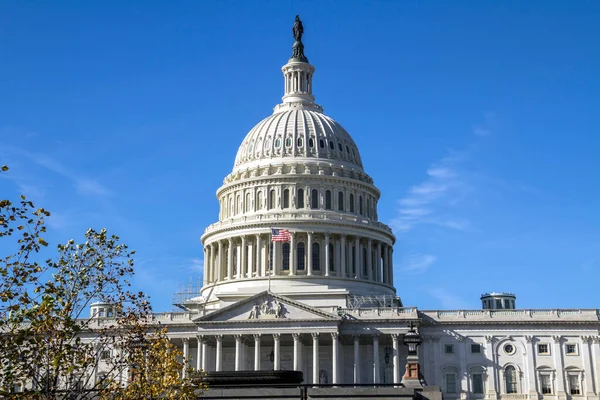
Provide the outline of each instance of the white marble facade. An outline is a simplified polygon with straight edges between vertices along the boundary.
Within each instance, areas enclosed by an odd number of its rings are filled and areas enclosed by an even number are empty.
[[[312,95],[314,66],[291,59],[284,67],[284,100],[243,139],[231,171],[216,194],[220,205],[219,221],[209,226],[201,238],[204,250],[204,283],[200,296],[181,304],[185,312],[157,314],[157,319],[168,326],[171,339],[181,347],[192,365],[206,371],[276,369],[303,370],[306,383],[400,383],[408,353],[401,340],[413,321],[424,339],[419,355],[424,377],[428,385],[439,385],[446,399],[490,398],[529,399],[599,398],[600,346],[599,310],[550,310],[490,309],[466,311],[420,311],[413,307],[404,307],[394,287],[393,249],[395,238],[390,228],[378,220],[377,207],[380,193],[364,170],[358,148],[344,128],[325,114]],[[270,234],[272,228],[288,229],[292,235],[291,242],[271,245]]]

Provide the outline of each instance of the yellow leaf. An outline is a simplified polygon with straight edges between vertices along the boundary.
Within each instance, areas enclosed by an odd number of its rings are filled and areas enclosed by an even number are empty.
[[[5,165],[4,164],[1,168],[2,171],[8,171],[9,168]]]
[[[38,237],[38,241],[41,245],[45,246],[49,245],[48,244],[44,239],[40,237],[39,239]]]

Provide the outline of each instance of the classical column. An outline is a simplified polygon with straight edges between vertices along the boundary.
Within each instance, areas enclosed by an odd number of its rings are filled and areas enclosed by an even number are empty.
[[[335,332],[331,333],[332,339],[332,383],[335,384],[339,383],[338,379],[339,371],[338,373],[339,350],[339,340],[338,342],[339,333]]]
[[[311,333],[313,341],[313,384],[318,384],[319,382],[319,333]]]
[[[335,274],[336,276],[341,277],[342,270],[341,265],[341,241],[338,237],[334,242],[334,254]]]
[[[221,281],[222,279],[222,269],[223,245],[222,241],[218,241],[218,255],[216,273],[216,282]]]
[[[240,371],[241,369],[241,359],[242,335],[236,333],[235,338],[235,371]]]
[[[187,367],[189,364],[189,338],[184,338],[182,339],[183,343],[183,361],[182,376],[187,376]]]
[[[393,383],[395,384],[399,384],[400,382],[400,371],[399,367],[400,367],[398,340],[399,334],[391,334],[392,339],[393,353]]]
[[[355,335],[353,336],[354,342],[354,383],[356,384],[360,383],[360,337],[359,335]]]
[[[340,266],[341,276],[345,278],[347,275],[346,252],[347,254],[346,245],[346,235],[341,234],[341,245],[340,243],[341,248],[340,254],[341,254]]]
[[[210,247],[205,245],[204,250],[204,258],[203,279],[203,285],[206,285],[208,282],[208,272],[210,269]]]
[[[252,241],[249,241],[246,246],[247,251],[246,260],[247,258],[246,267],[246,277],[250,279],[253,275],[254,265],[255,256],[254,258],[254,247]]]
[[[260,356],[261,344],[261,335],[259,334],[254,334],[254,370],[257,371],[261,369],[261,360]]]
[[[600,336],[591,336],[592,342],[590,345],[592,346],[593,362],[593,369],[596,373],[594,374],[595,378],[595,382],[596,392],[600,391]]]
[[[380,383],[380,372],[379,349],[379,335],[380,334],[376,333],[373,336],[373,383],[377,384]]]
[[[212,283],[214,282],[215,272],[215,256],[216,258],[215,251],[215,247],[214,243],[210,243],[210,257],[208,275],[207,280],[208,278],[208,282]]]
[[[241,263],[239,258],[238,260],[238,264],[239,274],[241,278],[243,278],[246,272],[247,264],[247,244],[245,235],[242,235],[241,240]],[[252,277],[249,275],[245,276],[248,277]]]
[[[297,333],[292,333],[293,339],[293,370],[298,371],[300,370],[300,335]]]
[[[307,247],[306,251],[307,257],[307,276],[311,276],[313,271],[312,264],[312,245],[313,233],[311,232],[307,232]]]
[[[297,273],[297,262],[295,254],[295,241],[296,233],[294,232],[290,232],[291,236],[290,245],[290,251],[289,255],[290,259],[289,261],[290,267],[290,275],[296,275]]]
[[[381,276],[381,242],[377,241],[376,252],[376,279],[377,283],[382,281]]]
[[[217,335],[215,336],[216,342],[215,371],[218,371],[217,372],[222,370],[222,343],[223,335]]]
[[[388,267],[389,277],[388,282],[390,286],[394,286],[394,280],[393,261],[393,247],[390,245],[388,248],[389,256],[388,260],[389,268]]]
[[[592,338],[589,336],[582,336],[581,339],[581,349],[580,353],[582,357],[582,363],[586,372],[585,379],[585,393],[588,398],[592,397],[596,391],[594,381],[594,375],[597,375],[599,371],[595,371],[593,370],[591,357],[592,351]],[[595,372],[592,376],[592,371]]]
[[[236,245],[235,247],[236,259],[236,263],[235,267],[236,271],[236,278],[238,279],[242,279],[244,275],[243,272],[244,272],[241,265],[241,245]]]
[[[256,275],[259,276],[264,276],[262,275],[261,252],[261,238],[260,234],[257,234],[256,237]]]
[[[280,370],[280,336],[282,336],[278,333],[274,333],[276,334],[273,334],[274,342],[274,370]]]
[[[487,398],[497,398],[496,385],[495,357],[494,350],[494,336],[485,336],[486,344],[484,347],[484,352],[486,360],[486,374],[489,380],[487,387]],[[440,360],[439,351],[442,349],[435,349],[434,353],[436,371],[439,366]],[[526,340],[531,346],[532,350],[535,350],[535,345],[531,338]],[[439,337],[434,336],[432,339],[436,345],[439,341]],[[533,352],[529,358],[533,358],[536,352]]]
[[[372,239],[369,238],[367,242],[367,271],[368,277],[367,275],[368,280],[372,281],[373,279],[373,275],[372,254]]]
[[[201,367],[202,371],[207,371],[208,367],[207,358],[208,360],[208,347],[207,340],[203,340],[202,345],[202,350]]]
[[[329,233],[325,233],[325,247],[324,251],[325,255],[325,276],[329,276],[331,267],[330,264],[330,259],[329,238]]]
[[[228,238],[228,247],[227,268],[227,278],[230,280],[234,279],[233,278],[233,242],[232,238]]]
[[[537,398],[536,377],[536,372],[534,364],[535,352],[535,346],[533,338],[531,335],[526,335],[525,337],[527,345],[526,353],[531,356],[526,357],[526,363],[527,383],[529,394],[533,398]]]
[[[359,236],[355,236],[355,247],[354,251],[355,263],[355,269],[354,278],[356,279],[360,277],[362,272],[361,269],[360,247],[360,240]]]
[[[203,351],[202,347],[204,342],[204,338],[201,334],[196,336],[197,340],[197,345],[198,345],[197,349],[196,366],[196,370],[199,371],[203,369],[202,363]]]
[[[566,394],[565,389],[565,372],[563,362],[562,348],[561,344],[562,336],[555,335],[552,336],[554,343],[552,355],[556,369],[557,395],[563,397],[563,399]]]

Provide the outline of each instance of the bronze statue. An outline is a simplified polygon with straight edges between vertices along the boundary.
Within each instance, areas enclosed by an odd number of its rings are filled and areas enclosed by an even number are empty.
[[[298,15],[296,15],[294,25],[292,29],[293,33],[293,35],[296,41],[301,42],[303,33],[303,25]]]

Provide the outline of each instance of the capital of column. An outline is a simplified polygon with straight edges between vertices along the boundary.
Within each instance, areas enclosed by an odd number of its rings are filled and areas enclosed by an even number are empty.
[[[235,334],[234,336],[236,341],[239,342],[241,342],[243,338],[243,335],[239,334]]]
[[[562,341],[562,336],[560,335],[553,335],[552,337],[555,343],[560,343],[561,339]]]
[[[274,332],[273,337],[275,341],[279,341],[281,336],[281,334],[279,333],[275,333]]]
[[[312,333],[311,334],[311,335],[313,339],[313,341],[315,341],[319,339],[319,334],[318,332],[314,332]]]
[[[183,338],[182,339],[182,340],[184,344],[188,344],[189,342],[189,338],[185,337]]]
[[[400,335],[397,333],[392,333],[391,336],[393,340],[397,340]]]
[[[261,337],[261,334],[253,334],[254,340],[256,341],[260,341]]]
[[[221,334],[217,335],[214,336],[216,341],[219,342],[221,342],[223,338],[223,335]]]
[[[203,335],[196,335],[197,340],[200,344],[201,343],[205,340],[205,336]]]
[[[333,340],[335,341],[338,340],[339,336],[339,333],[337,332],[332,332],[331,334],[330,332],[332,339]]]
[[[298,333],[292,333],[293,340],[294,342],[298,342],[300,339],[300,334]]]

